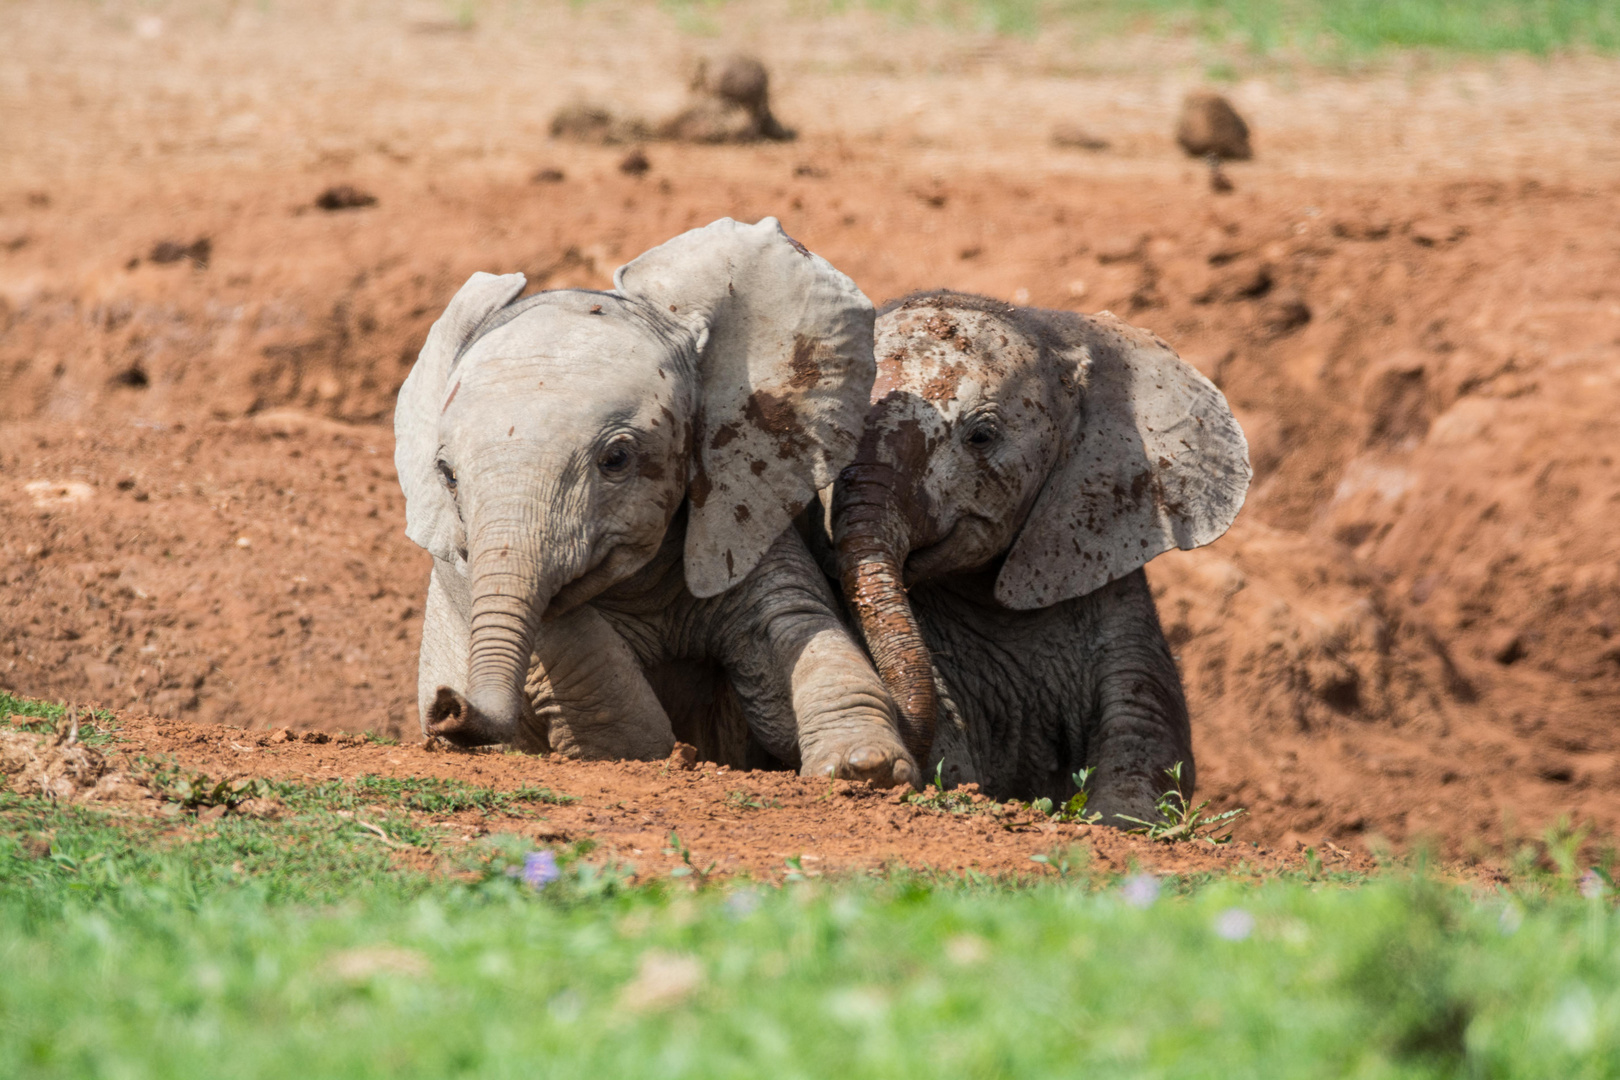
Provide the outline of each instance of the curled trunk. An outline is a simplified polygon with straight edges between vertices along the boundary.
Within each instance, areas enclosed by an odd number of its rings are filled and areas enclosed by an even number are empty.
[[[920,766],[928,760],[936,728],[938,704],[929,654],[903,585],[903,563],[909,552],[909,531],[897,506],[894,471],[886,466],[860,465],[844,470],[834,500],[834,536],[842,589],[882,680],[898,706],[902,740]]]
[[[549,576],[532,555],[533,543],[520,541],[523,532],[518,520],[511,523],[499,522],[484,526],[469,558],[471,605],[468,681],[465,696],[448,687],[440,687],[429,720],[428,732],[463,746],[520,741],[531,711],[524,688],[541,616],[554,592]]]

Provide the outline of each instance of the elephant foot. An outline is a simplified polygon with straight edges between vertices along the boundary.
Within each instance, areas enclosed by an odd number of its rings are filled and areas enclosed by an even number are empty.
[[[886,727],[883,731],[864,730],[843,735],[816,739],[812,745],[805,747],[802,760],[801,775],[864,781],[876,787],[909,786],[920,789],[922,779],[920,770],[895,733]]]

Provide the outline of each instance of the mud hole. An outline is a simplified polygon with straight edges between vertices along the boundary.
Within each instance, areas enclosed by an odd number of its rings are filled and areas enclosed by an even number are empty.
[[[1251,811],[1238,836],[1272,848],[1434,837],[1452,856],[1481,857],[1565,814],[1612,832],[1620,816],[1620,251],[1620,67],[1594,60],[1544,66],[1245,82],[1230,94],[1255,127],[1255,161],[1226,167],[1235,191],[1221,195],[1172,142],[1176,108],[1197,72],[1054,74],[1048,39],[975,53],[920,30],[895,35],[887,66],[874,67],[833,20],[786,43],[758,25],[726,29],[722,45],[758,53],[771,65],[773,105],[799,141],[745,148],[662,145],[651,173],[622,174],[619,150],[547,142],[546,119],[570,97],[634,69],[662,73],[678,101],[680,70],[705,43],[669,35],[652,8],[610,31],[558,6],[562,35],[491,25],[458,35],[418,35],[381,5],[329,18],[302,3],[217,18],[201,3],[170,5],[161,37],[137,40],[117,10],[16,6],[19,79],[0,87],[7,114],[25,117],[0,174],[0,686],[30,696],[105,703],[153,730],[196,732],[198,761],[224,765],[235,728],[415,732],[415,654],[429,558],[405,540],[389,422],[394,396],[432,320],[470,272],[524,270],[533,287],[607,286],[614,266],[675,233],[726,214],[749,221],[771,213],[880,301],[916,288],[950,286],[1045,306],[1111,311],[1162,336],[1225,389],[1249,437],[1257,478],[1237,527],[1211,549],[1159,558],[1148,571],[1188,686],[1203,796]],[[652,851],[673,824],[700,855],[768,861],[793,848],[922,862],[1019,860],[1053,839],[894,824],[887,796],[841,793],[838,829],[816,825],[820,792],[788,776],[659,775],[660,767],[429,755],[410,747],[309,751],[301,769],[347,774],[386,768],[547,783],[590,799],[553,817],[565,831]],[[788,793],[775,831],[755,845],[720,822],[729,788]],[[1077,156],[1047,138],[1061,120],[1083,120],[1110,148]],[[361,212],[316,211],[317,194],[345,186],[377,197]],[[628,800],[647,818],[589,816]],[[528,98],[510,90],[512,70],[534,75]],[[988,100],[1029,118],[1009,127]]]

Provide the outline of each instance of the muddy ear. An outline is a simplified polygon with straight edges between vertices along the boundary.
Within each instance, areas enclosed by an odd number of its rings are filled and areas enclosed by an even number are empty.
[[[874,376],[872,305],[850,279],[785,234],[774,217],[751,226],[725,218],[656,247],[618,270],[614,287],[679,321],[694,335],[701,388],[688,492],[689,514],[684,563],[689,590],[699,598],[718,594],[744,578],[799,511],[852,460]]]
[[[437,557],[453,562],[457,559],[459,517],[436,469],[436,457],[439,448],[438,419],[446,403],[447,382],[454,364],[488,318],[519,294],[527,283],[524,274],[498,275],[476,272],[453,297],[442,316],[433,324],[416,362],[398,394],[395,415],[395,465],[406,500],[407,536]]]
[[[1042,312],[1064,362],[1073,364],[1081,403],[1074,434],[1037,499],[997,578],[996,599],[1012,609],[1038,608],[1087,593],[1125,575],[1172,547],[1190,549],[1212,542],[1226,531],[1243,503],[1251,474],[1246,440],[1221,391],[1157,337],[1126,325],[1108,313],[1087,317],[1061,312]]]

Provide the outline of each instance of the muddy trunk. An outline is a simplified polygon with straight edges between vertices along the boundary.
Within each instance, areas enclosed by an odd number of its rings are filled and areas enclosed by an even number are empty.
[[[842,589],[878,671],[899,710],[902,739],[920,766],[926,764],[934,737],[938,705],[929,655],[903,586],[903,563],[909,552],[910,533],[896,504],[893,470],[882,466],[852,466],[843,473],[834,501],[834,536]]]

